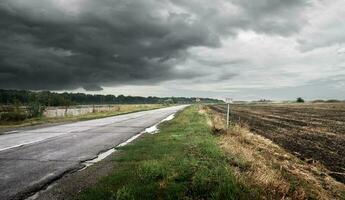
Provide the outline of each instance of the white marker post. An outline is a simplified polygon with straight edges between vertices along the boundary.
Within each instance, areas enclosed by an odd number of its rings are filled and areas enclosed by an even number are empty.
[[[229,126],[229,122],[230,110],[230,103],[234,102],[232,100],[232,98],[226,98],[227,108],[227,122],[226,126],[228,127],[226,127],[228,130]]]

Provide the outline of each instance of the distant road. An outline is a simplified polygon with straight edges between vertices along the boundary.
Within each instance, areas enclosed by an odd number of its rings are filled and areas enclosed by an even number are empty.
[[[94,158],[101,152],[116,146],[142,131],[146,128],[155,124],[170,115],[186,107],[187,106],[177,106],[172,107],[105,118],[60,125],[32,130],[22,130],[16,133],[4,135],[0,135],[0,200],[13,199],[21,199],[25,197],[33,191],[37,190],[66,173],[81,167],[81,162]]]

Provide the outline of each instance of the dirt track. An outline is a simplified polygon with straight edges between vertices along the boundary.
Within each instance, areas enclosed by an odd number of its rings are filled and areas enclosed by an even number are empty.
[[[331,171],[330,175],[345,184],[345,103],[325,103],[323,104],[275,104],[231,105],[231,120],[237,123],[244,123],[254,132],[270,139],[301,158],[310,162],[317,161],[325,165]],[[219,112],[226,113],[226,105],[209,106]]]

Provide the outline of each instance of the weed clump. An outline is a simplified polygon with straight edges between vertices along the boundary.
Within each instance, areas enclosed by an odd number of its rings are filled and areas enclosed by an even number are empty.
[[[140,179],[140,180],[144,182],[155,181],[163,179],[166,175],[166,170],[163,165],[159,161],[155,160],[149,160],[141,163],[138,169],[138,176]]]
[[[124,186],[125,187],[123,187],[118,190],[117,191],[115,196],[114,194],[111,198],[111,200],[134,200],[134,197],[132,191],[128,188]]]

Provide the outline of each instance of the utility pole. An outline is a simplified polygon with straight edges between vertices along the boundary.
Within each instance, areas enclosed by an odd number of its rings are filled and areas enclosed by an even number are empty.
[[[227,108],[227,114],[226,121],[227,119],[226,124],[226,129],[230,128],[229,127],[229,123],[230,109],[230,103],[232,103],[232,98],[226,98]]]

